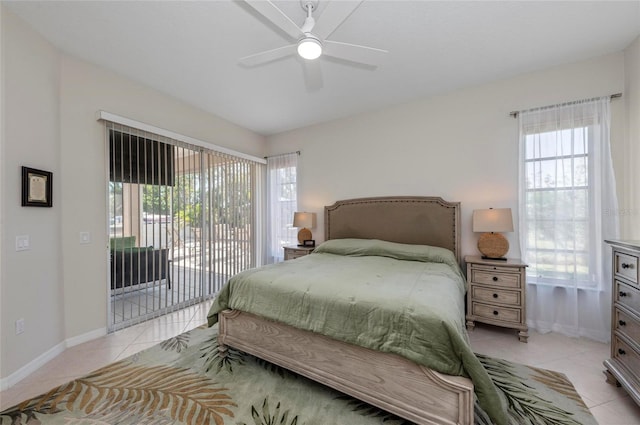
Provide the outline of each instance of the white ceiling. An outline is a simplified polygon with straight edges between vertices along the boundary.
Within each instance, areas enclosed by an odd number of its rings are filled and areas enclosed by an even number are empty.
[[[5,5],[62,50],[72,55],[112,70],[263,135],[271,134],[466,87],[623,50],[640,34],[640,1],[399,1],[365,0],[328,39],[384,49],[390,51],[377,69],[325,57],[320,58],[323,82],[323,88],[307,89],[301,59],[293,56],[253,68],[239,66],[238,58],[292,43],[288,36],[242,1],[215,1],[65,1],[3,1]],[[295,22],[302,26],[305,14],[298,0],[273,2]],[[321,0],[315,19],[321,20],[326,1]]]

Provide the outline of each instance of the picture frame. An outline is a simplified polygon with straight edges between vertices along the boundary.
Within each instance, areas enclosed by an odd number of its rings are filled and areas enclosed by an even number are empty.
[[[315,247],[315,240],[304,240],[302,246],[307,247]]]
[[[45,207],[52,207],[52,172],[22,166],[22,206]]]

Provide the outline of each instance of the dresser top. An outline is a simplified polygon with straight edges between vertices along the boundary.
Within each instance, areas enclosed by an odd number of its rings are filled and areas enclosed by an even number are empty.
[[[640,250],[640,240],[605,240],[606,243],[613,245],[615,245],[628,248],[629,249]]]

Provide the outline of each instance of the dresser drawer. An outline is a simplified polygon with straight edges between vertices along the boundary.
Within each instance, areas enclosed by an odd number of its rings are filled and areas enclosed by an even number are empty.
[[[472,305],[472,315],[492,320],[519,324],[521,321],[521,309],[496,306],[473,302]]]
[[[637,374],[640,369],[640,355],[628,344],[616,335],[613,342],[613,358],[616,359],[625,366],[636,375],[636,378],[638,378]]]
[[[640,290],[637,289],[620,281],[615,280],[614,287],[614,294],[613,294],[615,301],[625,306],[631,310],[635,311],[640,312]]]
[[[630,339],[636,341],[640,341],[640,321],[636,320],[637,319],[616,307],[614,311],[613,322],[614,330],[625,335]]]
[[[639,275],[638,266],[639,262],[637,256],[630,255],[619,252],[614,252],[614,270],[616,275],[627,279],[634,283],[639,283]]]
[[[503,273],[495,270],[478,268],[472,270],[471,283],[478,283],[495,286],[518,289],[520,288],[520,273]]]
[[[520,292],[497,289],[493,289],[482,286],[472,285],[471,290],[471,296],[477,301],[492,303],[496,303],[518,307],[521,305],[521,301]]]

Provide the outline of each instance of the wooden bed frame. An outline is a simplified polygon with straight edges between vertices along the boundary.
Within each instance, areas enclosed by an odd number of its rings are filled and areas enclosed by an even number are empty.
[[[347,394],[419,424],[474,424],[474,386],[469,378],[442,374],[415,363],[398,355],[380,352],[346,343],[312,332],[302,330],[237,310],[225,310],[219,314],[219,336],[220,352],[223,357],[230,346],[288,369]],[[433,245],[447,248],[453,251],[460,263],[460,203],[447,202],[438,197],[378,197],[339,201],[325,208],[325,239],[354,238],[379,239],[402,243]]]

